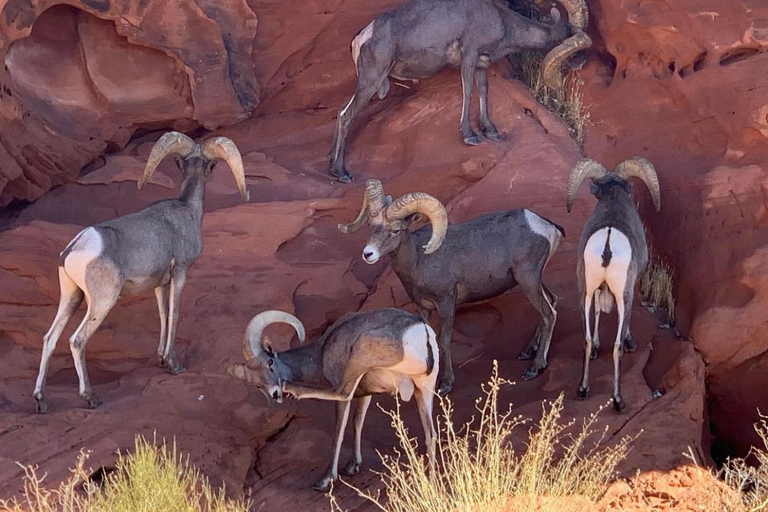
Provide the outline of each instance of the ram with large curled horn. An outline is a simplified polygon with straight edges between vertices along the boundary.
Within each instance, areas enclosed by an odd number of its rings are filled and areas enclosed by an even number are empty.
[[[331,458],[327,471],[315,485],[315,489],[326,492],[338,475],[338,463],[342,441],[352,402],[356,401],[354,454],[343,471],[350,476],[358,473],[362,462],[361,444],[362,428],[372,395],[386,393],[399,396],[405,402],[414,396],[422,423],[430,466],[434,470],[435,456],[435,431],[432,412],[439,361],[439,354],[435,332],[421,318],[400,309],[387,308],[360,313],[347,314],[331,325],[320,338],[303,347],[277,352],[263,331],[272,323],[285,323],[294,327],[302,343],[305,337],[304,325],[294,316],[278,310],[265,311],[255,316],[247,326],[243,351],[247,363],[230,365],[228,374],[257,387],[271,401],[281,402],[285,395],[304,400],[311,398],[336,402],[336,426]]]
[[[101,403],[94,393],[88,378],[85,362],[85,347],[121,294],[133,294],[154,290],[160,315],[160,340],[157,352],[160,364],[174,374],[184,370],[175,353],[174,342],[179,313],[180,296],[189,269],[202,250],[202,225],[204,192],[206,180],[217,161],[222,160],[229,164],[242,198],[249,200],[241,155],[232,141],[224,137],[216,137],[199,144],[180,132],[164,133],[153,147],[138,185],[139,190],[145,185],[163,158],[173,153],[183,177],[179,198],[157,201],[140,211],[86,228],[76,235],[60,255],[58,267],[61,295],[58,310],[49,331],[45,334],[39,373],[33,393],[39,412],[47,412],[48,405],[44,397],[45,382],[50,358],[67,323],[84,299],[87,303],[87,314],[70,339],[70,346],[79,380],[79,393],[92,409]]]
[[[444,395],[451,389],[454,379],[451,359],[450,344],[456,307],[461,304],[479,301],[498,296],[518,284],[540,316],[539,325],[530,341],[520,354],[520,359],[533,359],[523,376],[526,380],[536,377],[547,365],[547,355],[557,315],[556,309],[557,297],[544,285],[542,274],[548,262],[557,249],[564,232],[560,226],[526,209],[493,212],[463,223],[448,225],[445,209],[436,198],[421,192],[407,194],[393,201],[385,199],[381,182],[368,179],[361,212],[350,224],[340,224],[339,229],[346,233],[359,229],[367,220],[370,225],[370,235],[362,254],[365,263],[374,264],[384,255],[389,255],[392,266],[409,296],[426,320],[428,310],[436,310],[441,320],[440,339],[442,365],[439,392]],[[423,214],[432,224],[411,232],[409,228]]]
[[[412,0],[380,15],[355,36],[351,44],[352,56],[357,74],[357,85],[352,98],[340,108],[331,148],[328,156],[331,172],[341,183],[353,180],[345,166],[346,143],[353,121],[375,94],[382,100],[390,88],[389,78],[414,82],[434,75],[448,67],[460,67],[463,96],[460,130],[464,143],[477,146],[481,140],[470,124],[470,103],[474,82],[477,83],[480,108],[480,128],[483,136],[492,140],[500,140],[499,132],[489,117],[487,68],[494,62],[512,53],[533,50],[548,50],[542,65],[542,79],[552,88],[563,87],[559,68],[569,57],[591,45],[591,40],[585,32],[588,20],[588,10],[585,0],[560,0],[568,14],[567,22],[556,7],[552,7],[550,15],[552,23],[538,22],[514,11],[504,0]],[[536,4],[547,2],[536,0]]]
[[[586,179],[591,179],[590,192],[597,197],[598,202],[583,229],[579,245],[577,263],[577,277],[585,339],[583,372],[576,396],[585,400],[589,393],[589,360],[597,358],[599,343],[598,331],[600,312],[610,313],[616,303],[618,318],[618,326],[613,348],[614,373],[613,392],[613,409],[619,413],[627,407],[620,393],[620,362],[623,351],[635,351],[637,345],[631,334],[630,325],[635,283],[648,264],[648,249],[643,225],[630,193],[629,178],[634,177],[641,179],[649,189],[656,210],[660,210],[660,185],[654,166],[644,157],[632,157],[618,164],[610,173],[601,163],[591,159],[580,159],[571,171],[567,193],[567,209],[570,213],[578,187]],[[594,307],[594,329],[590,324],[590,311]]]

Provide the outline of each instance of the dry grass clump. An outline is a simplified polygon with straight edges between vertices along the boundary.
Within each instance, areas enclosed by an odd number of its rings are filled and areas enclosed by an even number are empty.
[[[657,310],[665,312],[668,325],[674,325],[675,317],[675,299],[673,293],[673,272],[669,265],[654,255],[652,250],[649,249],[649,262],[645,270],[640,277],[640,292],[644,298],[645,303]]]
[[[189,464],[189,459],[178,453],[174,442],[170,447],[164,442],[159,446],[146,440],[141,436],[136,436],[134,452],[128,455],[118,454],[115,471],[105,476],[102,486],[92,482],[85,467],[88,455],[82,451],[75,467],[71,469],[72,476],[55,489],[47,489],[44,485],[45,474],[38,476],[36,466],[24,466],[25,476],[23,499],[10,501],[0,501],[0,505],[14,512],[142,512],[153,511],[176,512],[246,512],[251,504],[245,500],[226,500],[224,489],[213,491],[206,477]]]
[[[579,146],[583,148],[586,138],[586,127],[590,120],[590,115],[583,101],[583,96],[579,89],[583,83],[573,71],[569,71],[556,89],[552,89],[543,83],[541,76],[541,64],[545,54],[541,52],[529,51],[513,54],[509,58],[513,65],[518,69],[522,80],[528,87],[535,99],[561,120],[568,127],[570,135]]]
[[[519,416],[513,416],[510,408],[503,412],[499,412],[498,395],[500,387],[508,382],[498,376],[498,363],[494,362],[493,374],[488,384],[483,386],[484,396],[476,401],[477,416],[457,430],[452,419],[454,410],[450,399],[441,399],[442,413],[438,419],[437,468],[435,474],[429,474],[426,457],[419,454],[417,441],[409,435],[397,409],[389,413],[399,441],[399,447],[394,456],[381,455],[385,468],[381,475],[387,499],[356,489],[358,493],[386,512],[506,512],[514,510],[550,510],[560,512],[583,510],[597,501],[605,491],[618,463],[626,457],[632,439],[627,437],[611,445],[604,443],[607,430],[596,431],[597,412],[585,419],[579,429],[575,420],[562,422],[563,394],[553,401],[542,403],[542,418],[529,432],[530,437],[525,450],[519,454],[508,440],[512,430],[528,422]],[[332,496],[332,510],[341,510]]]
[[[743,458],[729,459],[720,470],[720,475],[727,485],[739,492],[746,507],[751,511],[768,511],[768,425],[766,421],[768,417],[759,413],[761,420],[753,426],[763,442],[763,447],[752,447],[750,454],[756,461],[757,465],[748,465]]]

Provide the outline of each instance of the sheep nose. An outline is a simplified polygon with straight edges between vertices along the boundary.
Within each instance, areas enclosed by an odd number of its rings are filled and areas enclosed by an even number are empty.
[[[374,254],[373,251],[369,250],[365,250],[363,253],[364,258],[368,259]]]

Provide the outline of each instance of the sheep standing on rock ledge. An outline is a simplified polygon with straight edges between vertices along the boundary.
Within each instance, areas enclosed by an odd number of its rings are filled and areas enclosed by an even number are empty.
[[[174,374],[185,370],[178,361],[173,347],[177,325],[181,292],[189,269],[202,250],[202,224],[205,183],[219,158],[227,162],[233,173],[242,197],[249,200],[241,155],[232,141],[224,137],[211,138],[200,145],[182,133],[170,132],[163,135],[153,147],[138,186],[142,189],[162,159],[169,154],[177,155],[176,162],[184,177],[179,198],[158,201],[137,212],[92,226],[83,230],[69,243],[60,256],[58,269],[61,293],[58,310],[50,329],[45,335],[39,373],[34,391],[38,412],[47,412],[48,406],[43,393],[50,358],[67,323],[84,299],[87,303],[87,311],[81,323],[70,339],[70,347],[79,380],[79,393],[92,409],[102,404],[93,393],[86,370],[85,359],[86,343],[101,324],[122,293],[133,294],[154,289],[159,309],[161,330],[158,354],[160,364]]]
[[[648,264],[648,250],[643,225],[631,196],[628,178],[635,177],[641,178],[650,191],[656,210],[660,210],[660,186],[654,167],[648,160],[640,157],[632,157],[622,162],[609,172],[597,161],[590,159],[579,160],[570,174],[567,195],[567,211],[571,210],[576,192],[582,181],[587,178],[591,179],[591,193],[598,198],[598,203],[585,225],[580,239],[577,262],[578,289],[581,299],[580,305],[585,332],[585,353],[582,379],[578,389],[578,398],[587,399],[589,392],[589,361],[596,358],[599,345],[598,329],[600,312],[610,313],[616,301],[619,320],[613,349],[614,373],[613,405],[616,412],[622,412],[626,406],[620,392],[620,361],[623,350],[634,351],[637,346],[630,333],[630,322],[635,283]],[[590,312],[593,300],[595,309],[594,333],[590,328]]]
[[[495,297],[519,284],[541,318],[533,337],[520,355],[520,359],[534,359],[522,377],[531,380],[547,367],[547,356],[557,316],[556,308],[557,298],[543,283],[542,276],[545,267],[557,249],[564,233],[561,227],[526,209],[493,212],[466,222],[449,226],[444,206],[435,197],[418,192],[405,195],[392,202],[388,197],[385,201],[381,181],[368,179],[361,212],[351,224],[340,224],[339,229],[344,233],[358,230],[367,219],[371,226],[371,233],[362,255],[366,263],[375,264],[382,255],[391,254],[392,266],[409,296],[426,320],[428,310],[436,310],[441,319],[440,340],[442,364],[439,392],[446,395],[455,380],[451,361],[450,344],[456,308],[459,304],[475,302]],[[408,226],[418,218],[419,214],[426,216],[432,224],[410,233]]]
[[[551,12],[554,23],[550,25],[531,20],[509,8],[504,0],[412,0],[380,15],[360,32],[352,42],[352,56],[358,77],[356,89],[351,99],[340,109],[331,149],[329,153],[330,171],[341,182],[353,181],[344,164],[346,143],[353,120],[376,93],[381,100],[385,97],[390,86],[388,77],[415,81],[432,76],[449,66],[461,68],[463,96],[460,130],[465,144],[476,145],[481,141],[469,124],[469,111],[474,79],[477,84],[480,108],[480,124],[484,137],[498,141],[499,135],[488,114],[488,82],[486,70],[489,65],[511,53],[529,50],[550,50],[543,61],[542,76],[547,85],[557,87],[560,64],[576,52],[589,46],[592,40],[584,33],[588,19],[586,0],[560,0],[568,12],[568,24],[563,20],[558,10],[553,7]]]
[[[294,316],[278,310],[265,311],[255,316],[247,327],[243,350],[247,363],[230,365],[228,373],[259,388],[269,401],[281,402],[284,395],[302,399],[312,398],[336,402],[336,426],[332,456],[327,472],[313,487],[325,492],[338,477],[338,460],[352,400],[356,400],[354,454],[344,470],[347,475],[357,475],[362,462],[361,439],[364,420],[373,394],[386,393],[397,395],[405,402],[414,397],[420,414],[431,470],[435,463],[436,433],[432,417],[432,409],[439,363],[439,356],[435,333],[421,318],[400,309],[385,308],[366,312],[345,315],[328,328],[320,338],[308,346],[277,353],[263,331],[272,323],[283,322],[294,327],[302,343],[305,337],[304,325]],[[319,384],[322,388],[307,387],[306,384]]]

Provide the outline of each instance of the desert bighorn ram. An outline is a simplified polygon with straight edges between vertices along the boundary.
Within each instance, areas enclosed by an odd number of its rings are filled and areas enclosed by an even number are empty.
[[[645,183],[651,194],[656,210],[660,210],[660,190],[658,178],[653,166],[646,158],[632,157],[622,162],[609,172],[597,161],[590,159],[580,159],[574,167],[569,178],[567,197],[567,211],[571,210],[576,192],[582,181],[587,178],[591,179],[590,192],[599,199],[595,209],[587,220],[580,239],[577,262],[578,289],[581,299],[580,305],[585,332],[585,351],[582,379],[578,388],[578,398],[587,399],[589,391],[589,360],[597,357],[599,342],[598,332],[600,312],[610,313],[615,300],[617,306],[618,324],[613,350],[614,373],[613,405],[615,411],[621,412],[626,406],[620,391],[620,361],[623,350],[634,351],[637,346],[630,333],[630,322],[635,282],[648,264],[648,253],[643,224],[630,194],[629,178],[638,177]],[[594,297],[595,319],[594,332],[590,328],[590,313]]]
[[[390,87],[389,78],[417,81],[434,75],[449,66],[461,68],[463,96],[460,130],[465,144],[476,145],[481,141],[470,125],[469,116],[473,79],[477,83],[480,107],[480,126],[486,138],[498,141],[499,135],[488,114],[488,82],[486,70],[489,65],[511,53],[529,50],[550,50],[543,62],[542,77],[549,86],[557,87],[560,64],[576,52],[589,46],[591,41],[584,31],[588,20],[588,10],[585,0],[560,0],[568,12],[569,24],[564,21],[556,7],[552,9],[553,25],[543,24],[515,12],[502,0],[411,0],[400,6],[380,15],[355,36],[351,44],[352,56],[358,78],[355,92],[350,100],[340,109],[331,149],[329,153],[330,171],[341,183],[353,180],[344,164],[346,143],[353,120],[376,93],[383,100]]]
[[[390,198],[385,199],[381,182],[377,180],[368,180],[361,210],[357,218],[351,224],[339,224],[338,228],[345,233],[358,230],[367,219],[371,227],[371,233],[362,255],[366,263],[375,264],[382,255],[390,254],[392,266],[409,296],[418,307],[423,318],[427,318],[427,310],[436,310],[441,319],[440,341],[442,364],[439,392],[444,395],[451,389],[454,379],[451,361],[450,344],[456,307],[461,304],[479,301],[498,296],[518,284],[542,318],[533,337],[520,355],[521,359],[535,359],[524,374],[523,379],[535,378],[547,365],[547,355],[557,315],[556,309],[557,297],[542,283],[543,270],[556,250],[564,233],[561,227],[526,209],[493,212],[460,224],[449,225],[444,207],[436,198],[421,192],[407,194],[392,202]],[[408,226],[417,218],[420,213],[429,219],[431,226],[425,226],[411,233]]]
[[[285,312],[273,310],[260,313],[253,318],[247,328],[244,343],[245,364],[230,365],[228,373],[259,388],[269,400],[281,402],[284,395],[299,399],[314,398],[336,402],[336,425],[333,451],[327,472],[313,487],[324,492],[338,476],[338,462],[343,437],[353,397],[357,405],[354,421],[355,433],[354,453],[344,470],[347,475],[357,475],[362,462],[361,447],[362,428],[372,395],[382,393],[398,394],[404,402],[415,396],[424,432],[430,466],[434,467],[436,434],[432,417],[434,390],[438,371],[439,357],[435,333],[421,318],[400,309],[386,308],[365,312],[345,315],[330,326],[320,338],[310,345],[277,353],[263,331],[272,323],[283,322],[294,327],[302,343],[305,337],[304,325],[295,317]],[[316,384],[323,388],[308,387],[302,384]]]
[[[94,394],[88,378],[85,362],[86,343],[101,324],[122,293],[133,294],[154,289],[159,311],[161,330],[158,350],[159,362],[174,374],[184,370],[177,360],[173,346],[177,326],[180,296],[189,269],[202,250],[201,228],[206,180],[219,158],[230,166],[242,197],[249,200],[241,155],[232,141],[224,137],[217,137],[198,144],[181,132],[167,132],[153,146],[138,186],[143,188],[162,159],[169,154],[177,155],[176,162],[183,175],[179,198],[158,201],[135,213],[104,222],[84,229],[68,244],[60,256],[58,270],[61,294],[58,310],[51,327],[45,335],[39,373],[34,391],[38,412],[45,412],[49,409],[43,393],[50,358],[66,325],[85,297],[88,309],[82,321],[70,339],[70,347],[79,380],[79,393],[92,409],[102,404]]]

